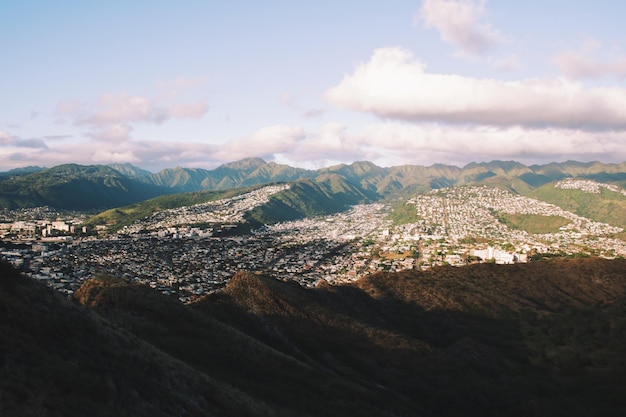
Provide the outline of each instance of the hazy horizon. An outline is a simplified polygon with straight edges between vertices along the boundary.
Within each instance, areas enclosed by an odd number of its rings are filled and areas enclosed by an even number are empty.
[[[46,2],[27,0],[0,5],[4,23],[0,31],[0,44],[5,62],[0,84],[0,172],[27,166],[53,166],[65,163],[94,164],[129,163],[153,172],[178,166],[210,169],[248,157],[309,169],[366,160],[381,166],[446,164],[462,167],[469,163],[512,160],[528,165],[568,161],[615,163],[626,161],[626,38],[622,28],[626,5],[613,0],[590,2],[501,2],[482,0],[415,0],[319,2],[304,4],[272,0],[262,3],[239,0],[226,3],[195,1],[173,3],[164,1]]]

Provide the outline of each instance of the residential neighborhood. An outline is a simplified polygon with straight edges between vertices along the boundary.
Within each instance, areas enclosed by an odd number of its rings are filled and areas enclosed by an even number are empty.
[[[239,271],[261,272],[285,280],[294,280],[305,286],[315,286],[321,279],[332,284],[350,281],[377,271],[397,271],[405,269],[425,269],[440,265],[460,266],[476,262],[512,263],[527,262],[536,254],[594,255],[608,257],[626,256],[626,242],[615,237],[622,229],[579,216],[553,205],[498,189],[484,186],[445,188],[418,195],[404,203],[415,208],[416,217],[411,223],[395,224],[388,217],[391,207],[383,203],[356,205],[346,212],[262,226],[245,233],[228,233],[228,228],[244,221],[243,214],[286,187],[282,185],[265,187],[243,195],[188,207],[160,211],[114,233],[87,234],[80,227],[80,215],[41,209],[23,213],[0,225],[3,236],[1,255],[32,277],[70,295],[87,279],[97,274],[108,274],[143,283],[187,302],[222,287]],[[504,214],[527,214],[558,217],[565,224],[551,233],[534,233],[509,227],[498,218]],[[225,234],[210,226],[198,227],[198,223],[217,224],[226,229]]]

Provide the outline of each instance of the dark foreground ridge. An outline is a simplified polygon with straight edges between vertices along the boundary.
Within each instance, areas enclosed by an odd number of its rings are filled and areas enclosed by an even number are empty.
[[[26,279],[4,264],[0,271],[0,416],[425,416],[626,416],[626,264],[626,260],[576,259],[501,266],[484,264],[461,268],[444,267],[422,272],[371,275],[353,284],[305,289],[296,284],[240,272],[225,289],[187,306],[148,288],[105,277],[88,280],[70,302],[37,282]]]

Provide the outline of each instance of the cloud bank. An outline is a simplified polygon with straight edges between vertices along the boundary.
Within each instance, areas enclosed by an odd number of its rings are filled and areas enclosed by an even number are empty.
[[[524,163],[543,163],[568,160],[600,160],[606,162],[621,162],[626,160],[626,131],[597,132],[555,127],[547,128],[505,127],[478,125],[458,127],[437,123],[405,123],[392,121],[372,124],[356,131],[341,123],[328,123],[317,129],[306,130],[302,126],[278,125],[264,127],[246,136],[218,146],[206,143],[139,140],[100,143],[96,147],[92,141],[73,143],[69,142],[19,139],[0,129],[0,165],[8,169],[28,165],[51,166],[69,162],[88,164],[128,162],[153,171],[177,166],[213,168],[223,163],[243,158],[260,156],[264,159],[306,168],[317,168],[339,163],[366,160],[385,166],[409,164],[429,165],[442,162],[461,166],[473,161],[514,160]]]
[[[433,121],[448,123],[475,124],[497,126],[556,127],[591,130],[626,129],[626,89],[618,87],[607,88],[603,87],[589,88],[579,83],[563,78],[541,79],[528,79],[516,81],[502,81],[494,79],[480,79],[451,74],[428,73],[424,65],[414,58],[410,51],[398,47],[377,49],[368,62],[359,65],[352,74],[345,76],[340,83],[326,92],[325,98],[336,106],[373,114],[384,119],[392,119],[412,122]]]
[[[205,100],[194,103],[185,103],[171,102],[140,96],[133,96],[126,92],[104,94],[92,102],[60,102],[57,107],[57,113],[62,119],[69,118],[75,126],[83,126],[87,128],[86,135],[94,139],[118,141],[130,138],[133,127],[136,123],[160,124],[170,119],[179,118],[189,118],[194,119],[201,118],[208,110],[208,104]]]

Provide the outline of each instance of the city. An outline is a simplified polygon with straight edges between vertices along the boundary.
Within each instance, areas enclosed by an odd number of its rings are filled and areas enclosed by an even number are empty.
[[[553,205],[498,189],[481,186],[445,188],[418,195],[406,201],[405,206],[414,207],[414,221],[398,224],[389,219],[391,205],[379,203],[354,206],[346,212],[262,226],[247,233],[230,233],[231,228],[243,222],[245,212],[263,203],[287,186],[269,186],[240,196],[178,209],[164,210],[113,233],[103,230],[89,231],[79,225],[87,218],[81,213],[61,213],[45,208],[4,213],[4,221],[0,226],[3,236],[2,256],[29,275],[68,295],[73,294],[85,280],[97,274],[106,274],[145,284],[187,303],[222,287],[239,271],[259,272],[285,280],[294,280],[305,286],[315,286],[321,280],[334,284],[354,280],[361,276],[379,271],[397,271],[407,269],[426,269],[441,265],[460,266],[476,262],[512,263],[529,261],[530,257],[540,254],[593,255],[610,258],[626,256],[626,241],[614,237],[624,229],[580,217]],[[507,214],[534,215],[561,219],[564,225],[549,233],[534,233],[509,227],[498,218]],[[593,192],[599,188],[588,181],[570,182],[555,186],[575,187]]]

